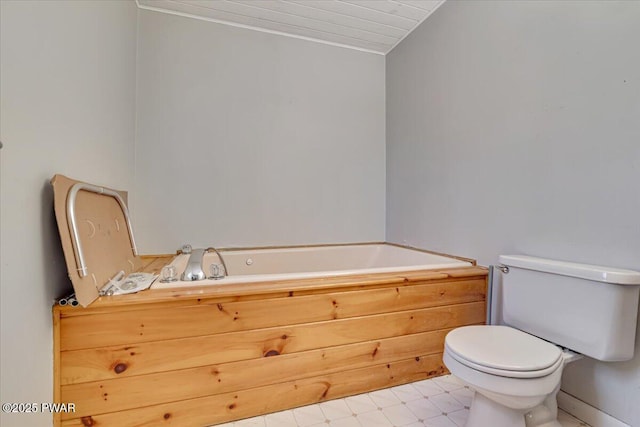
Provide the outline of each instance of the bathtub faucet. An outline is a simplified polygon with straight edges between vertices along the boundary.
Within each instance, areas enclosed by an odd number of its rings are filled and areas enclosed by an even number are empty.
[[[214,264],[210,265],[212,269],[210,278],[215,280],[222,279],[227,276],[228,273],[226,264],[224,259],[218,250],[214,247],[210,247],[205,250],[205,253],[211,252],[215,252],[215,253],[220,261],[222,267],[222,271],[220,271],[220,265]]]
[[[190,254],[189,260],[181,278],[182,281],[192,281],[203,280],[207,277],[203,269],[202,264],[205,251],[204,249],[193,249]]]

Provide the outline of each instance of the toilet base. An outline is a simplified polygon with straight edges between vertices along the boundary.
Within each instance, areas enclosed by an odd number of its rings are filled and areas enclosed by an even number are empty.
[[[524,411],[506,407],[492,400],[475,391],[467,421],[464,427],[486,427],[490,425],[493,427],[526,427]]]
[[[489,425],[493,427],[562,427],[557,418],[557,396],[560,386],[558,385],[554,391],[546,397],[543,403],[530,410],[516,409],[502,405],[480,393],[475,392],[467,421],[464,427],[485,427]]]
[[[531,410],[525,414],[525,422],[527,427],[562,427],[557,418],[558,414],[557,399],[557,395],[560,388],[559,384],[552,393],[545,398],[544,402]]]

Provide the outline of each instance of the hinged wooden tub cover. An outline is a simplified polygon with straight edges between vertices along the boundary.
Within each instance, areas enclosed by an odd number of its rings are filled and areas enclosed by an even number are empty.
[[[126,204],[127,193],[74,180],[62,175],[55,175],[51,181],[54,191],[54,208],[67,268],[78,302],[85,307],[98,298],[100,289],[121,270],[128,274],[141,269],[141,262],[136,249]]]

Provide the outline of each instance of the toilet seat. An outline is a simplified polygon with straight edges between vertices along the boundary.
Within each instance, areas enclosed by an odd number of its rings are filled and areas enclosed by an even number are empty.
[[[445,351],[454,359],[462,364],[478,371],[493,375],[511,378],[539,378],[549,375],[562,367],[563,363],[562,351],[553,344],[521,331],[507,326],[483,326],[478,325],[458,328],[450,332],[445,339]]]

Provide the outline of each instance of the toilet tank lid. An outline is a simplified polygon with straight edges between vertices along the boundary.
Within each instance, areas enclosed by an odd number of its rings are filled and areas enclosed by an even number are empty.
[[[631,270],[595,265],[584,264],[562,261],[540,258],[522,255],[499,255],[499,262],[506,266],[526,269],[543,272],[574,277],[589,280],[622,285],[640,285],[640,272]]]

